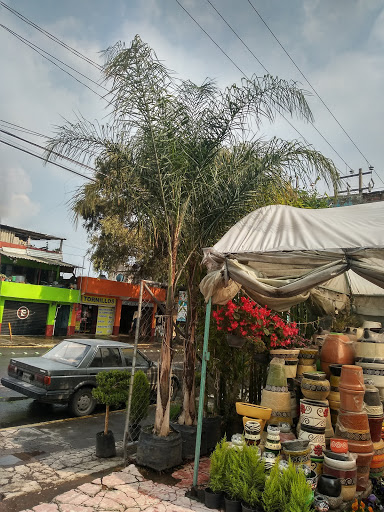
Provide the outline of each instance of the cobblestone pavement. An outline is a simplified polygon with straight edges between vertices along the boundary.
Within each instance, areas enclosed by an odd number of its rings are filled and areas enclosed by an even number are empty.
[[[106,511],[123,512],[128,510],[132,512],[183,512],[187,511],[204,512],[210,510],[202,504],[190,498],[186,497],[185,493],[191,482],[193,466],[189,464],[171,475],[175,478],[185,476],[185,479],[173,486],[145,479],[133,464],[118,472],[114,472],[107,476],[93,480],[92,483],[87,483],[57,496],[49,503],[41,503],[30,509],[25,509],[21,512],[81,512]],[[202,461],[202,480],[207,479],[207,459]]]

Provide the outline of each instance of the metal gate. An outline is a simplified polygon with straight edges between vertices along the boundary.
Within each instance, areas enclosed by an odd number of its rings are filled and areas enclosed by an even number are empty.
[[[12,334],[17,335],[45,335],[46,324],[49,304],[17,301],[9,301],[5,301],[2,324],[1,333],[4,335],[9,335],[9,323],[11,324]]]
[[[57,311],[54,330],[54,336],[67,336],[69,318],[70,312],[70,305],[57,305]]]

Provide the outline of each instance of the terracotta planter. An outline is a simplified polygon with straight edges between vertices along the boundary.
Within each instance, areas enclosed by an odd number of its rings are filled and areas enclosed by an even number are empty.
[[[372,441],[364,441],[348,439],[348,441],[349,451],[353,453],[368,453],[372,451],[373,451],[373,445]],[[339,435],[339,433],[337,429],[335,434]]]
[[[348,432],[353,432],[357,431],[361,433],[369,433],[370,432],[369,428],[368,417],[365,412],[353,412],[340,409],[338,417],[338,424]],[[365,438],[361,440],[366,440]]]
[[[301,382],[301,390],[303,395],[307,398],[313,400],[325,400],[330,392],[330,384],[326,377],[325,372],[303,372],[303,378]]]
[[[383,418],[383,416],[376,418],[368,417],[369,429],[370,429],[371,439],[373,443],[380,441],[381,437]]]
[[[358,366],[352,365],[343,365],[341,370],[341,374],[339,384],[339,388],[341,387],[345,389],[349,389],[358,391],[365,390],[364,380],[362,368]]]
[[[327,375],[328,378],[330,374],[329,365],[332,364],[340,364],[353,365],[355,358],[355,352],[353,344],[346,335],[339,333],[331,333],[326,336],[321,352],[321,368]]]
[[[357,412],[361,412],[363,408],[364,391],[358,391],[340,387],[339,386],[340,394],[340,408],[346,411]]]
[[[335,453],[347,453],[348,451],[348,441],[342,438],[331,438],[330,442],[330,446],[331,450]]]

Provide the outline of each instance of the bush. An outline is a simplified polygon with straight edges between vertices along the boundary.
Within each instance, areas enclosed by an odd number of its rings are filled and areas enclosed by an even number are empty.
[[[209,486],[213,492],[217,493],[226,491],[227,458],[230,449],[226,440],[224,437],[216,446],[210,457],[210,475]]]
[[[241,465],[240,486],[241,501],[243,502],[251,508],[255,508],[261,504],[261,498],[263,490],[265,486],[266,475],[264,461],[259,456],[257,448],[250,446],[244,446],[240,454]]]
[[[139,424],[141,420],[148,416],[148,410],[150,402],[150,385],[147,377],[143,371],[140,370],[135,373],[134,377],[133,386],[131,406],[130,417],[130,424]]]

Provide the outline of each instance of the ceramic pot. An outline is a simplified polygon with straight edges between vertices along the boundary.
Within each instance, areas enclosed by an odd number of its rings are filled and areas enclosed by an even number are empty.
[[[245,440],[247,445],[251,446],[254,445],[258,446],[260,442],[260,435],[261,427],[260,423],[253,421],[247,421],[244,426],[244,434]]]
[[[236,412],[240,415],[255,419],[262,419],[267,420],[271,417],[272,409],[258,405],[247,403],[240,402],[236,402]]]
[[[338,363],[331,363],[333,364],[329,364],[329,368],[331,375],[331,379],[332,377],[332,376],[337,378],[339,379],[341,375],[341,369],[343,365]]]
[[[330,390],[330,384],[326,377],[325,372],[303,372],[303,377],[301,383],[301,390],[303,395],[307,398],[313,400],[325,400],[329,394]]]
[[[323,454],[329,458],[331,458],[335,460],[343,461],[347,461],[350,460],[351,456],[349,453],[336,453],[328,449],[327,449],[323,451]]]
[[[314,499],[313,504],[314,510],[317,512],[326,512],[329,510],[329,506],[328,502],[325,497],[325,496],[318,494]]]
[[[328,413],[326,417],[326,423],[325,434],[327,446],[329,446],[329,442],[332,437],[334,437],[334,431],[331,420],[330,410],[328,407]]]
[[[296,377],[297,373],[298,359],[287,360],[286,358],[284,367],[285,373],[287,379],[292,379]]]
[[[356,462],[357,467],[363,467],[368,468],[371,464],[374,455],[374,451],[366,453],[359,453],[357,457]]]
[[[377,417],[379,418],[368,417],[369,426],[371,437],[372,442],[374,443],[380,441],[381,437],[382,426],[383,420],[383,416]]]
[[[314,365],[318,357],[318,347],[312,348],[307,347],[307,348],[300,349],[299,358],[299,363],[302,365]]]
[[[357,471],[356,469],[347,471],[331,468],[324,463],[323,468],[323,474],[336,477],[340,479],[341,487],[341,494],[343,498],[343,501],[349,501],[354,499],[356,491]]]
[[[243,427],[249,421],[254,421],[259,423],[260,425],[260,432],[263,432],[266,422],[266,420],[264,419],[250,418],[246,416],[243,416]]]
[[[327,457],[324,453],[324,462],[328,467],[341,470],[351,470],[356,469],[357,465],[355,459],[343,460],[339,460]]]
[[[338,424],[344,429],[348,432],[369,433],[369,428],[368,417],[365,411],[359,412],[353,412],[340,409],[338,417]],[[368,436],[363,436],[362,440],[367,440],[366,437]]]
[[[316,371],[316,367],[314,364],[310,365],[306,365],[298,364],[297,371],[297,377],[300,378],[303,376],[303,373],[308,372],[314,372]]]
[[[358,366],[352,365],[343,365],[341,370],[341,374],[339,384],[339,388],[341,387],[345,389],[358,390],[360,391],[363,390],[365,391],[364,378],[362,369]]]
[[[313,492],[314,491],[315,491],[317,487],[318,477],[318,475],[312,469],[309,474],[310,475],[306,475],[306,480],[307,482],[310,486]],[[308,467],[307,465],[306,467]]]
[[[373,448],[375,452],[375,455],[379,455],[382,453],[384,453],[384,442],[382,439],[378,442],[374,442],[373,444]]]
[[[356,342],[358,338],[357,337],[357,330],[353,328],[349,327],[347,327],[344,334],[347,335],[350,340],[351,341]]]
[[[300,399],[300,423],[303,425],[310,426],[322,429],[326,427],[326,421],[328,414],[328,401],[319,401],[304,399]]]
[[[327,496],[336,497],[340,496],[341,492],[341,482],[339,478],[329,475],[321,475],[318,480],[317,486],[318,492],[322,494]]]
[[[353,365],[355,358],[355,352],[353,344],[346,335],[339,333],[331,333],[326,336],[321,352],[321,368],[327,375],[328,378],[330,374],[329,365],[332,364],[340,364]]]
[[[323,466],[324,458],[322,457],[317,457],[311,456],[310,461],[310,466],[313,471],[319,476],[322,474],[323,470]]]
[[[333,453],[347,453],[348,451],[348,441],[342,438],[331,438],[330,443],[330,447]]]
[[[374,386],[366,386],[364,398],[364,402],[366,406],[371,406],[369,407],[377,406],[382,407],[382,403],[381,402],[378,388]]]
[[[310,465],[310,448],[308,440],[294,440],[290,441],[282,442],[282,452],[285,459],[288,460],[290,459],[295,466],[302,464]]]
[[[383,407],[382,405],[378,406],[367,406],[365,403],[363,409],[366,413],[367,413],[368,417],[373,417],[377,418],[383,416]]]
[[[319,327],[317,331],[313,334],[312,338],[313,344],[314,345],[321,347],[323,346],[326,337],[329,333],[329,331],[327,330],[325,330],[321,327]]]
[[[342,505],[343,501],[341,494],[337,498],[324,495],[323,495],[326,499],[328,503],[330,511],[331,510],[335,510],[340,509],[341,505]]]
[[[291,414],[290,393],[287,391],[273,391],[269,389],[263,388],[262,394],[261,405],[272,409],[271,415],[268,421],[270,423],[277,424],[282,422],[291,423],[292,421]]]
[[[340,393],[340,408],[346,411],[361,412],[363,408],[364,390],[360,391],[343,388],[340,385],[339,389]]]
[[[349,451],[353,453],[367,453],[373,451],[373,445],[372,441],[365,441],[349,439],[348,440]],[[336,434],[339,435],[339,433]]]
[[[359,366],[363,368],[363,374],[365,379],[371,379],[376,387],[378,388],[381,400],[384,400],[384,360],[380,360],[383,362],[374,362],[368,361],[370,362],[362,361],[356,362],[356,366]]]
[[[285,360],[289,359],[293,360],[297,360],[299,356],[300,350],[301,349],[272,349],[274,350],[270,350],[270,357],[273,358],[275,357],[280,358]]]

